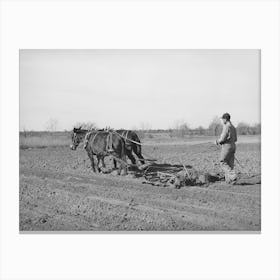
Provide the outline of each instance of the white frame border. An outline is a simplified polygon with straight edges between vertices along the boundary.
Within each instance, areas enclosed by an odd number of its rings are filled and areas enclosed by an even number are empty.
[[[155,1],[148,2],[110,1],[12,1],[1,1],[1,133],[1,161],[1,174],[0,205],[1,209],[0,262],[2,279],[162,279],[280,279],[280,232],[279,151],[279,46],[279,1],[262,0],[256,1]],[[61,235],[20,235],[18,231],[18,59],[18,48],[53,48],[136,49],[148,49],[245,48],[262,49],[262,210],[262,233],[258,235],[217,235],[213,234],[193,235]]]

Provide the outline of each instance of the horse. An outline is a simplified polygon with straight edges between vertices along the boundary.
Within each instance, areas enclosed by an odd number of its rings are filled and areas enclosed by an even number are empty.
[[[132,164],[136,164],[136,161],[132,153],[133,151],[138,158],[141,163],[141,164],[145,164],[144,157],[142,156],[141,147],[141,143],[139,138],[136,132],[130,130],[120,129],[121,130],[116,130],[117,133],[122,136],[125,141],[125,144],[126,154],[130,160],[131,160]]]
[[[99,130],[94,130],[90,131],[83,129],[79,128],[74,128],[71,134],[72,142],[70,146],[71,150],[76,150],[79,144],[85,139],[84,147],[90,159],[93,172],[101,172],[99,165],[102,160],[102,166],[105,167],[104,160],[104,156],[112,156],[114,160],[114,164],[116,168],[116,161],[119,161],[119,175],[123,169],[125,175],[127,173],[126,166],[127,166],[126,161],[125,143],[123,138],[119,135],[113,133],[109,131]],[[97,158],[97,168],[95,167],[94,156],[98,157]]]
[[[141,164],[145,164],[144,158],[141,151],[141,144],[140,140],[138,136],[134,131],[122,129],[114,131],[109,128],[104,128],[106,129],[101,129],[98,131],[110,131],[119,135],[124,139],[125,143],[125,151],[132,164],[134,165],[136,164],[136,160],[132,153],[133,152],[138,158],[141,163]],[[116,169],[116,162],[114,158],[114,165]],[[87,141],[86,138],[85,141]]]

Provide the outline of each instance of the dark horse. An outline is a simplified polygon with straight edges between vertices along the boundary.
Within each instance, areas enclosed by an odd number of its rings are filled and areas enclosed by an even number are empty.
[[[125,174],[126,172],[126,157],[125,144],[124,140],[120,135],[113,133],[109,131],[98,130],[94,130],[90,131],[79,128],[74,128],[71,134],[72,141],[72,145],[70,145],[71,150],[76,150],[79,144],[86,138],[85,146],[84,147],[90,159],[93,171],[96,172],[100,172],[99,164],[101,159],[104,168],[104,156],[113,156],[115,165],[116,166],[115,160],[119,162],[119,174],[123,168]],[[95,167],[94,156],[98,157],[97,158],[97,168]]]
[[[142,155],[141,148],[141,144],[140,140],[138,136],[135,131],[120,129],[122,130],[116,130],[117,133],[122,136],[125,142],[126,154],[133,164],[137,163],[132,153],[133,152],[138,157],[139,161],[143,164],[145,163],[144,159]]]

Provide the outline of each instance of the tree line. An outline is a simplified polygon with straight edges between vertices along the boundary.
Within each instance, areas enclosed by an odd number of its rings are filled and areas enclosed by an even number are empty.
[[[141,130],[143,129],[138,130],[139,132],[146,133],[168,133],[170,137],[182,137],[195,135],[202,136],[217,136],[221,134],[222,130],[222,125],[220,119],[216,116],[211,122],[207,128],[200,126],[196,128],[190,128],[188,124],[184,122],[179,123],[172,128],[166,130],[162,129],[155,129]],[[261,133],[261,124],[257,124],[251,125],[247,123],[243,122],[241,122],[237,124],[236,128],[238,135],[260,135]]]
[[[202,136],[217,136],[221,134],[222,130],[222,125],[219,118],[215,116],[207,128],[200,126],[196,128],[190,128],[188,124],[183,121],[179,121],[175,124],[173,128],[167,129],[151,129],[151,126],[147,124],[141,124],[137,130],[136,126],[133,130],[137,131],[140,137],[143,138],[150,135],[152,138],[152,134],[161,133],[168,133],[170,137],[182,137],[195,135]],[[250,125],[244,122],[239,122],[236,127],[238,135],[261,135],[261,124]],[[79,122],[74,125],[74,127],[81,127],[84,129],[92,130],[93,129],[99,129],[95,122]],[[44,132],[55,132],[57,128],[58,121],[55,119],[50,119],[46,124]],[[32,131],[28,131],[24,128],[22,133],[26,136],[31,133],[37,134],[39,132]],[[68,132],[65,129],[64,132]]]

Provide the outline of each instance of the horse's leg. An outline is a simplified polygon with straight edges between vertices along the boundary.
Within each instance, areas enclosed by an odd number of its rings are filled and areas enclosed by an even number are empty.
[[[118,154],[117,156],[120,160],[118,173],[120,174],[118,175],[127,175],[127,168],[126,153],[127,151],[125,146],[124,146],[118,151],[117,155]],[[122,172],[123,169],[123,174]]]
[[[136,161],[133,155],[132,154],[132,150],[130,149],[126,149],[126,154],[132,163],[132,164],[136,164]]]
[[[106,168],[104,160],[104,157],[101,158],[102,167],[105,168]]]
[[[127,165],[126,164],[126,157],[124,153],[124,157],[121,152],[117,152],[113,155],[114,157],[114,164],[116,164],[116,166],[118,161],[118,166],[119,167],[116,167],[118,171],[118,175],[121,175],[121,171],[124,170],[125,175],[127,173],[126,170]]]
[[[142,155],[141,150],[141,146],[137,144],[135,144],[131,147],[133,147],[133,151],[137,156],[139,159],[141,163],[141,164],[145,164],[144,157]]]
[[[127,175],[127,167],[126,156],[125,151],[121,157],[121,161],[122,160],[120,164],[120,173],[122,169],[123,171],[123,175]]]
[[[98,154],[97,159],[97,170],[99,174],[101,172],[100,165],[100,160],[101,158]]]
[[[102,172],[104,172],[106,168],[104,160],[104,156],[101,156],[101,162],[102,168]]]
[[[115,158],[113,158],[114,169],[117,169],[117,162]]]
[[[90,159],[93,172],[97,173],[96,172],[95,163],[94,162],[94,158],[93,154],[89,153],[88,154],[88,155]]]

